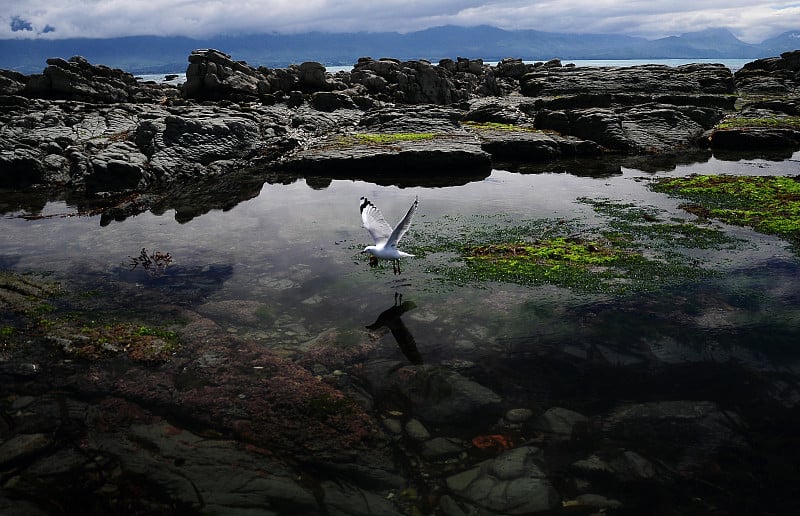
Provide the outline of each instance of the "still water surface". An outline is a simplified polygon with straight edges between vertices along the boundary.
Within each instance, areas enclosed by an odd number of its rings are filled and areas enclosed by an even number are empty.
[[[646,293],[626,295],[589,294],[551,286],[527,287],[501,283],[459,284],[442,280],[431,268],[454,259],[452,253],[431,253],[404,261],[402,275],[395,276],[390,265],[372,269],[359,251],[370,242],[358,215],[359,196],[371,198],[391,223],[397,222],[417,195],[421,205],[405,242],[411,246],[432,238],[458,238],[464,227],[482,224],[514,224],[519,220],[577,221],[589,227],[603,222],[589,205],[575,201],[585,196],[663,209],[664,217],[693,218],[678,207],[681,201],[648,190],[647,177],[699,173],[796,175],[799,153],[785,160],[744,159],[727,161],[714,158],[669,165],[660,170],[619,167],[615,173],[587,176],[579,161],[551,164],[526,174],[497,169],[487,178],[461,185],[435,188],[383,186],[361,181],[333,180],[325,187],[299,179],[286,185],[265,183],[258,194],[225,210],[215,209],[186,221],[172,210],[157,214],[148,212],[103,226],[97,216],[74,216],[77,208],[63,201],[50,201],[41,210],[9,206],[0,221],[0,265],[11,270],[48,272],[74,290],[91,292],[110,307],[145,311],[154,299],[199,309],[229,300],[257,302],[262,308],[257,322],[217,311],[207,312],[232,333],[256,340],[291,357],[300,358],[306,342],[327,331],[361,333],[401,295],[416,306],[402,317],[424,363],[478,363],[488,376],[500,375],[511,384],[525,385],[529,373],[518,359],[556,354],[578,362],[601,356],[610,364],[634,365],[739,361],[758,370],[789,372],[795,380],[794,397],[800,368],[800,349],[795,344],[800,331],[800,262],[783,241],[745,229],[714,224],[748,243],[733,249],[693,251],[686,259],[725,272],[722,276]],[[129,271],[129,262],[144,249],[169,253],[175,259],[164,275],[154,279],[140,269]],[[408,353],[387,332],[374,353],[389,360],[409,361]],[[138,294],[118,300],[119,285]],[[531,396],[512,387],[516,397]]]

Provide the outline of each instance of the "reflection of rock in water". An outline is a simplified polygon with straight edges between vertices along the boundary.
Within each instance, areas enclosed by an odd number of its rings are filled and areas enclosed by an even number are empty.
[[[165,268],[161,274],[153,275],[141,267],[130,271],[123,262],[116,271],[117,277],[124,284],[140,286],[132,293],[128,293],[128,299],[132,304],[136,298],[143,297],[151,299],[152,303],[160,302],[190,305],[203,301],[211,293],[220,289],[233,273],[233,266],[229,264],[214,264],[190,266],[175,264]]]
[[[415,339],[402,320],[401,316],[406,312],[411,310],[417,306],[411,301],[402,302],[402,295],[395,293],[394,305],[381,313],[373,324],[366,326],[367,329],[376,330],[382,327],[387,327],[397,342],[400,349],[412,364],[422,364],[423,360],[417,348]]]

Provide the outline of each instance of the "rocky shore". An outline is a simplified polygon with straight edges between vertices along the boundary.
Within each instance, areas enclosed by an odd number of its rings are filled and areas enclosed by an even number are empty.
[[[654,65],[606,68],[578,67],[555,60],[530,65],[512,57],[493,65],[470,59],[444,60],[439,63],[362,58],[348,71],[331,74],[320,63],[308,62],[282,69],[255,68],[211,48],[191,53],[185,83],[179,86],[140,81],[127,72],[89,63],[81,57],[49,59],[43,73],[29,76],[0,69],[0,188],[54,187],[96,198],[124,200],[117,213],[144,210],[190,183],[223,177],[237,170],[256,176],[371,178],[380,182],[424,182],[442,178],[471,178],[487,176],[493,163],[521,163],[583,156],[668,154],[690,149],[744,149],[795,148],[799,144],[797,96],[800,50],[750,63],[734,73],[720,64],[695,64],[673,67]],[[131,202],[130,194],[159,193]]]
[[[579,364],[565,351],[515,358],[513,366],[530,372],[528,390],[543,393],[540,400],[521,399],[510,379],[485,377],[476,363],[422,364],[408,351],[408,361],[366,360],[381,332],[398,331],[398,302],[355,339],[332,330],[301,343],[303,356],[289,356],[227,331],[218,320],[259,327],[264,316],[258,303],[242,300],[176,304],[166,289],[142,289],[133,282],[120,284],[112,299],[78,294],[41,276],[0,273],[0,513],[17,515],[72,514],[307,514],[311,515],[428,514],[784,514],[795,513],[797,398],[791,374],[783,381],[733,362],[709,364],[682,362],[643,369],[587,359]],[[254,68],[213,49],[192,52],[183,86],[143,82],[128,73],[74,58],[49,60],[42,74],[29,76],[0,70],[0,190],[66,191],[108,220],[177,205],[177,218],[196,216],[194,199],[213,190],[233,199],[257,195],[264,180],[367,178],[374,182],[409,184],[485,177],[494,165],[586,157],[670,155],[688,150],[797,149],[800,51],[750,63],[735,73],[716,64],[590,68],[507,59],[493,65],[467,59],[428,62],[362,58],[351,71],[330,74],[317,62],[280,69]],[[180,321],[166,330],[147,327],[147,320],[123,323],[129,301],[146,295],[153,321]],[[595,396],[580,407],[563,407],[575,385],[591,385]],[[614,318],[601,307],[585,319]],[[498,357],[495,370],[512,369]],[[202,277],[203,271],[186,270],[184,275]]]

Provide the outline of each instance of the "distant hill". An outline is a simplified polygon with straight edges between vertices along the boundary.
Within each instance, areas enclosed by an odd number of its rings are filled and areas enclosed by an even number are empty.
[[[569,59],[648,59],[691,58],[746,59],[775,56],[782,52],[800,48],[800,31],[788,32],[755,45],[739,41],[728,29],[712,29],[653,40],[622,35],[553,33],[533,30],[504,30],[488,26],[466,27],[444,26],[406,34],[394,33],[328,33],[316,32],[292,35],[266,34],[216,37],[201,40],[182,37],[143,36],[103,39],[32,40],[14,39],[0,40],[0,68],[16,70],[27,74],[42,72],[47,58],[80,55],[95,64],[102,64],[136,73],[160,73],[182,71],[187,67],[187,57],[195,48],[216,48],[254,66],[281,67],[310,60],[321,62],[329,66],[354,64],[359,57],[393,57],[401,59],[428,59],[435,62],[443,58],[470,57],[495,61],[509,56],[528,60]]]
[[[760,46],[770,56],[776,56],[787,50],[800,49],[800,31],[789,31],[772,38],[763,41]]]

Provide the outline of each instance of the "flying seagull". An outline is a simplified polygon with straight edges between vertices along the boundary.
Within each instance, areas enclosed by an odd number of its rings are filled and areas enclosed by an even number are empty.
[[[403,257],[412,257],[415,256],[397,249],[397,244],[407,231],[411,223],[412,218],[418,206],[418,197],[413,203],[406,214],[400,221],[394,229],[387,223],[380,211],[374,204],[365,197],[360,197],[360,209],[363,225],[373,238],[375,245],[366,246],[361,253],[369,253],[371,263],[376,263],[378,259],[392,260],[394,274],[400,274],[399,259]]]

